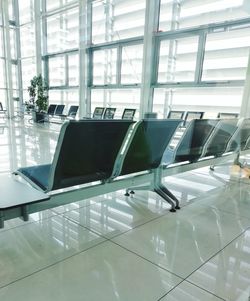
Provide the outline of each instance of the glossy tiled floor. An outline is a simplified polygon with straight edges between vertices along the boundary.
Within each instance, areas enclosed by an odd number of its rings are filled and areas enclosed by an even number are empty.
[[[211,174],[206,168],[164,179],[166,184],[181,201],[182,209],[174,214],[169,212],[169,206],[152,192],[137,192],[133,198],[126,197],[120,191],[30,215],[30,221],[26,222],[16,219],[6,222],[5,228],[0,231],[0,300],[9,301],[62,301],[113,301],[216,301],[220,300],[241,301],[250,301],[250,183],[248,179],[241,179],[236,176],[230,177],[229,168],[224,167]],[[1,123],[0,140],[0,173],[7,174],[21,166],[50,162],[54,151],[60,125],[33,125],[28,120]]]

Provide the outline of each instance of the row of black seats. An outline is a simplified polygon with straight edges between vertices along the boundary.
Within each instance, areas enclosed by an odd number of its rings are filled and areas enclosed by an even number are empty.
[[[116,108],[110,108],[112,107],[107,108],[101,107],[96,107],[93,113],[92,119],[114,119],[115,111],[116,113]],[[122,119],[129,120],[133,120],[136,110],[136,109],[125,108],[122,115]]]
[[[168,114],[168,119],[181,119],[187,122],[193,119],[202,119],[204,116],[205,112],[191,111],[178,111],[171,110]],[[226,113],[220,112],[217,114],[217,118],[223,119],[238,118],[240,114],[236,113]]]
[[[206,159],[216,158],[241,151],[250,150],[250,119],[227,119],[223,120],[211,119],[191,120],[177,146],[174,150],[168,146],[182,120],[150,120],[142,120],[136,123],[126,120],[91,120],[69,121],[63,124],[59,137],[53,161],[51,164],[20,168],[17,173],[22,175],[37,187],[46,192],[88,183],[95,181],[101,181],[105,183],[110,183],[119,176],[132,174],[144,171],[150,173],[157,171],[159,167],[167,169],[172,167],[174,163],[191,163]],[[161,182],[161,177],[149,187],[171,204],[171,210],[179,209],[178,201]],[[181,169],[178,164],[178,172]]]
[[[63,118],[69,118],[73,119],[75,118],[78,111],[79,106],[75,105],[71,105],[67,113],[68,114],[63,114],[64,108],[65,110],[65,105],[61,105],[61,104],[58,105],[54,104],[50,104],[47,111],[47,115],[51,117],[55,117],[55,116]]]

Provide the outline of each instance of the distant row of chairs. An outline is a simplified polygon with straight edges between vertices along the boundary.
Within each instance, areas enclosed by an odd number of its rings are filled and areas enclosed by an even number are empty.
[[[92,119],[114,119],[115,111],[116,113],[116,108],[112,108],[96,107],[93,113]],[[122,115],[122,119],[131,120],[133,120],[136,110],[136,109],[125,108]]]
[[[191,111],[173,111],[171,110],[168,114],[168,119],[182,119],[186,122],[188,122],[192,120],[193,119],[202,119],[204,116],[205,112]],[[226,113],[220,112],[217,114],[217,118],[222,119],[238,118],[240,114],[236,113]]]
[[[63,113],[65,106],[65,105],[58,104],[60,105],[53,104],[50,104],[47,111],[47,115],[51,117],[58,117],[62,118],[75,119],[77,113],[79,108],[79,106],[75,105],[71,105],[67,113],[68,114],[63,114]]]

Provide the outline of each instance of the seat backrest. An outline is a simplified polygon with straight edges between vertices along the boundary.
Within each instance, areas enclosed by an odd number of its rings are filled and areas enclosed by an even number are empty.
[[[48,108],[47,113],[49,115],[54,115],[56,107],[58,106],[54,104],[50,104]]]
[[[192,162],[196,161],[201,157],[203,149],[207,140],[215,128],[218,122],[218,119],[193,119],[189,124],[183,135],[176,148],[174,162],[181,162],[188,161]]]
[[[236,135],[234,135],[228,145],[227,150],[228,152],[232,151],[245,150],[250,148],[249,142],[250,138],[250,118],[245,118],[247,119],[240,119],[241,124],[239,126],[237,130]]]
[[[55,110],[54,115],[61,115],[62,114],[65,107],[65,105],[57,105]]]
[[[78,110],[79,106],[75,105],[71,105],[73,106],[70,106],[68,113],[68,115],[66,116],[70,117],[75,118],[76,115]]]
[[[168,120],[146,119],[139,122],[135,132],[131,139],[130,143],[124,157],[122,166],[120,174],[122,175],[153,169],[159,167],[164,152],[181,121],[182,120]]]
[[[122,119],[129,120],[133,120],[136,110],[137,109],[133,109],[125,108],[122,115]]]
[[[185,121],[189,122],[190,121],[194,119],[202,119],[204,115],[204,112],[188,111],[185,116]]]
[[[81,120],[79,121],[71,120],[64,123],[62,126],[53,160],[50,174],[48,190],[53,190],[91,182],[94,181],[110,178],[115,160],[129,127],[133,123],[132,121],[118,120]]]
[[[213,131],[208,139],[204,148],[203,151],[202,157],[213,156],[217,157],[222,155],[222,154],[226,152],[227,147],[230,140],[233,136],[237,129],[238,119],[234,118],[234,119],[223,119],[218,122],[215,127]]]
[[[171,111],[173,110],[169,111],[167,118],[170,119],[183,119],[184,117],[185,112],[183,111]]]
[[[114,113],[115,115],[116,108],[106,108],[105,113],[104,111],[103,119],[113,119],[114,117]]]
[[[102,119],[103,114],[105,109],[104,107],[96,107],[93,113],[93,119]]]
[[[227,119],[238,118],[239,116],[239,114],[237,113],[227,113],[219,112],[217,116],[217,118],[223,119]]]

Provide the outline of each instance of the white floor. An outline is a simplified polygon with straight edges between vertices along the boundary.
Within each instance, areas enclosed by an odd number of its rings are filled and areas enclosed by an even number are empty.
[[[215,173],[210,173],[207,168],[165,179],[166,184],[181,201],[182,209],[175,213],[170,213],[168,205],[153,193],[137,192],[133,198],[125,197],[122,191],[105,195],[38,213],[31,215],[29,223],[17,219],[6,222],[5,228],[0,231],[0,300],[7,301],[101,301],[154,301],[158,300],[167,301],[213,301],[219,300],[242,301],[250,301],[250,181],[236,176],[230,177],[229,168],[218,168]],[[0,173],[8,174],[20,166],[51,162],[60,125],[33,125],[28,122],[16,121],[9,123],[0,119]]]

